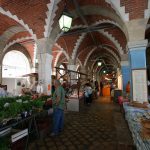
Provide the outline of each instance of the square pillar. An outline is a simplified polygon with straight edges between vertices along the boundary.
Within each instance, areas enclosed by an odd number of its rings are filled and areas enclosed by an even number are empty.
[[[143,40],[143,41],[130,42],[128,43],[129,51],[130,64],[131,72],[131,88],[130,86],[131,92],[131,96],[134,101],[140,101],[138,102],[148,101],[148,97],[147,82],[147,76],[146,59],[146,52],[147,40]]]
[[[123,83],[123,91],[126,92],[126,86],[128,82],[129,80],[130,82],[131,77],[130,68],[128,59],[128,55],[126,54],[125,54],[121,56],[121,71]]]
[[[41,53],[43,54],[38,54],[38,62],[39,64],[38,69],[38,73],[39,83],[40,81],[42,82],[43,90],[45,94],[50,95],[51,93],[51,83],[52,67],[52,62],[53,56],[48,53]]]
[[[46,38],[41,39],[37,40],[37,46],[38,50],[37,54],[38,62],[38,78],[39,82],[42,82],[42,85],[44,94],[50,95],[51,93],[51,83],[52,67],[52,62],[53,56],[51,54],[52,42],[51,44],[50,39]]]

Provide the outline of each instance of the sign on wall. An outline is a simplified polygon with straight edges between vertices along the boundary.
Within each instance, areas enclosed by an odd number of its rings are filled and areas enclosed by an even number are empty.
[[[148,101],[148,97],[147,86],[147,81],[146,70],[144,69],[140,69],[142,70],[132,70],[132,74],[133,90],[133,100],[136,101],[142,102],[144,101]]]

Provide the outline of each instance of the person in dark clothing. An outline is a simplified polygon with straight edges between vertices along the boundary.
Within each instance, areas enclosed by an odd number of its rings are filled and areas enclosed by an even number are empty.
[[[99,90],[99,86],[98,81],[95,81],[95,88],[96,96],[97,98],[97,94]]]
[[[55,87],[53,83],[52,86],[51,91],[52,95],[52,97],[55,91]]]
[[[102,89],[103,91],[103,84],[101,80],[100,85],[100,96],[103,96]]]

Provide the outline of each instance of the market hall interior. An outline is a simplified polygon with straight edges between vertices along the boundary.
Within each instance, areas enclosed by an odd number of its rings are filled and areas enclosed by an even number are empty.
[[[51,106],[51,99],[53,92],[54,80],[59,79],[66,91],[67,103],[66,101],[67,114],[69,118],[69,113],[77,112],[82,115],[82,110],[87,111],[98,110],[103,108],[96,109],[97,105],[109,105],[108,111],[115,107],[116,109],[120,108],[120,113],[125,116],[135,145],[137,149],[143,149],[150,148],[150,144],[148,141],[150,134],[148,127],[145,130],[145,125],[150,124],[149,119],[150,81],[150,46],[149,42],[150,36],[150,0],[132,0],[132,2],[128,0],[35,0],[1,0],[0,5],[0,61],[0,141],[2,135],[6,128],[10,130],[11,122],[14,123],[20,114],[21,122],[29,118],[29,124],[36,124],[36,132],[38,132],[38,124],[35,119],[42,121],[39,117],[31,113],[36,106],[37,111],[42,113],[43,105],[48,110],[47,102]],[[91,99],[87,101],[85,89],[88,85],[92,90],[92,94]],[[24,131],[29,138],[29,132]],[[11,142],[12,146],[16,142]],[[8,122],[9,128],[6,127]]]

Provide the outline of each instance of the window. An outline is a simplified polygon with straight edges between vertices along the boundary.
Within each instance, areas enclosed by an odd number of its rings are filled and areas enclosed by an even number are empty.
[[[2,68],[2,77],[5,78],[3,77],[8,78],[12,78],[21,77],[22,75],[30,73],[30,67],[29,62],[26,56],[21,52],[13,50],[14,51],[11,51],[7,53],[6,54],[3,59]]]

